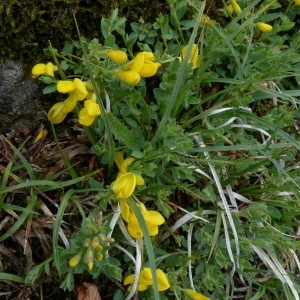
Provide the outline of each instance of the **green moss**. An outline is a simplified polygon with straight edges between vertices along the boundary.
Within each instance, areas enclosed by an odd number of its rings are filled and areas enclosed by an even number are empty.
[[[107,17],[115,7],[118,7],[120,15],[129,19],[129,21],[138,21],[141,17],[146,21],[153,21],[161,11],[166,9],[166,5],[164,0],[157,1],[141,0],[114,0],[110,1],[104,0],[50,0],[46,1],[34,0],[2,0],[0,6],[0,62],[9,59],[16,59],[34,63],[38,60],[43,58],[43,49],[49,46],[49,40],[55,48],[61,49],[65,41],[77,40],[78,38],[72,13],[76,13],[76,18],[80,28],[81,34],[88,39],[97,38],[101,40],[100,27],[100,23],[101,17]]]

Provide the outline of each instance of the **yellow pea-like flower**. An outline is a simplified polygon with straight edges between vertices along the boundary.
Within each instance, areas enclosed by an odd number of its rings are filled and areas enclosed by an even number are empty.
[[[54,72],[58,70],[57,66],[50,62],[49,62],[46,64],[40,63],[35,65],[32,69],[32,78],[35,78],[41,75],[48,75],[54,77]]]
[[[68,114],[63,111],[64,105],[64,103],[62,102],[58,102],[54,104],[50,109],[47,116],[48,116],[48,119],[54,124],[58,124],[62,122],[63,122],[67,115]]]
[[[200,55],[198,46],[195,44],[193,44],[192,47],[191,53],[189,57],[188,62],[192,64],[192,68],[194,69],[200,66]],[[180,59],[182,60],[186,57],[188,49],[188,45],[187,45],[185,46],[184,46],[181,52],[181,56]]]
[[[295,7],[296,6],[300,6],[300,0],[294,0]]]
[[[137,291],[142,291],[146,290],[149,286],[153,285],[152,273],[150,268],[146,267],[147,268],[143,268],[140,274],[138,282]],[[165,273],[160,269],[156,269],[156,273],[158,284],[158,291],[164,291],[170,288],[170,285],[167,277]],[[126,276],[123,282],[125,286],[126,285],[130,284],[128,290],[131,290],[132,286],[132,284],[134,281],[134,274],[129,274],[131,275]]]

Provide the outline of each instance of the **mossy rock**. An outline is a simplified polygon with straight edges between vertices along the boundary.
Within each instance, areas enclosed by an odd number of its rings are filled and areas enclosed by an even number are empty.
[[[0,62],[10,59],[26,61],[28,63],[35,63],[37,59],[43,57],[43,49],[49,46],[49,40],[53,47],[60,49],[66,41],[77,40],[78,38],[73,15],[74,12],[82,35],[88,39],[97,38],[101,41],[100,21],[102,17],[108,17],[113,9],[118,7],[120,16],[126,17],[130,21],[137,21],[141,18],[146,21],[154,21],[160,12],[166,9],[166,1],[162,0],[153,1],[145,0],[114,0],[110,1],[104,0],[50,0],[46,1],[34,0],[2,0],[0,6]]]

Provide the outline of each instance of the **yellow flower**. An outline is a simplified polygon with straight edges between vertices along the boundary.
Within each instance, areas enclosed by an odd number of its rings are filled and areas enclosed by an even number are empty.
[[[117,72],[118,77],[127,83],[131,85],[135,85],[140,81],[141,77],[150,77],[156,74],[157,71],[160,66],[160,63],[156,62],[154,62],[154,56],[152,52],[148,52],[144,51],[143,52],[139,52],[132,60],[122,67],[124,71],[121,70]]]
[[[256,25],[259,31],[260,30],[262,32],[268,32],[272,30],[274,28],[270,25],[262,22],[258,22],[257,24],[256,22]]]
[[[136,160],[132,157],[129,157],[125,159],[124,158],[123,153],[120,151],[119,150],[116,154],[115,158],[115,162],[119,170],[119,174],[124,174],[128,172],[128,167]]]
[[[237,3],[236,0],[231,0],[231,3],[233,10],[236,14],[240,14],[242,11],[240,7]]]
[[[153,285],[152,273],[150,268],[143,268],[140,274],[138,282],[137,291],[142,291],[146,290],[149,286]],[[171,287],[170,286],[166,274],[160,269],[156,269],[156,273],[158,284],[158,290],[160,291],[164,291]],[[129,292],[130,291],[132,287],[132,283],[134,282],[134,274],[133,274],[126,276],[123,283],[126,285],[131,284],[128,288]]]
[[[294,0],[295,6],[300,6],[300,0]]]
[[[75,98],[79,101],[84,100],[88,93],[86,86],[83,81],[78,78],[75,78],[74,81],[63,80],[58,82],[57,85],[57,91],[61,93],[70,93],[74,94]]]
[[[54,77],[54,72],[58,70],[57,66],[52,64],[53,63],[49,62],[46,64],[40,63],[35,65],[32,69],[32,78],[35,78],[41,75],[48,75]]]
[[[128,199],[133,193],[137,184],[136,177],[135,173],[128,172],[127,173],[119,175],[117,178],[113,183],[112,186],[113,193],[114,192],[117,199]]]
[[[185,289],[184,291],[185,293],[190,299],[195,300],[210,300],[209,298],[201,294],[196,292],[193,290],[189,289]]]
[[[155,211],[148,211],[144,205],[144,204],[140,203],[139,205],[141,213],[144,219],[150,236],[154,236],[158,234],[158,226],[163,224],[165,221],[163,217],[159,212]],[[142,229],[141,229],[140,225],[136,216],[133,212],[130,212],[128,218],[128,231],[130,235],[134,238],[138,239],[143,237]]]
[[[128,224],[129,221],[129,217],[131,213],[132,213],[126,200],[127,199],[122,199],[120,202],[120,209],[122,217]]]
[[[84,106],[80,111],[78,117],[78,121],[81,125],[88,126],[92,125],[92,124],[96,118],[96,117],[101,115],[101,111],[99,105],[95,101],[91,100],[85,100],[84,102]]]
[[[131,196],[135,189],[136,185],[142,185],[144,184],[144,180],[141,175],[137,175],[131,172],[128,172],[128,168],[132,163],[135,159],[133,157],[129,157],[125,159],[122,153],[123,152],[117,152],[115,159],[115,161],[118,167],[119,171],[117,178],[113,183],[112,185],[112,189],[115,194],[117,199],[127,199]]]
[[[110,59],[115,63],[120,64],[122,64],[126,62],[128,58],[126,53],[120,50],[116,50],[110,49],[111,50],[107,50],[107,54]]]
[[[64,106],[64,102],[59,102],[55,104],[50,108],[50,109],[47,116],[48,116],[48,119],[54,124],[58,124],[62,122],[64,122],[63,121],[67,115],[68,114],[63,111]]]
[[[192,63],[192,67],[193,69],[199,67],[200,65],[200,56],[198,46],[195,44],[192,45],[192,49],[188,62],[191,63]],[[184,46],[181,52],[181,59],[182,61],[185,57],[187,53],[188,48],[188,44],[187,46]]]
[[[81,259],[81,253],[77,254],[70,259],[69,261],[69,265],[70,267],[74,267],[77,266]]]
[[[62,80],[57,82],[57,91],[61,93],[69,93],[69,97],[64,101],[64,106],[63,110],[66,114],[67,113],[71,112],[76,106],[78,101],[84,100],[88,94],[88,92],[85,83],[80,80],[79,78],[75,78],[74,81]]]

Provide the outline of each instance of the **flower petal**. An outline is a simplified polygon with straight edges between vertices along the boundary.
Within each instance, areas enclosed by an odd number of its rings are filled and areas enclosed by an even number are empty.
[[[147,267],[143,268],[140,274],[139,281],[139,282],[143,283],[147,285],[151,285],[153,284],[152,275],[151,269]]]
[[[144,185],[145,183],[143,177],[139,175],[135,175],[136,177],[136,184],[139,185]]]
[[[68,113],[74,110],[77,104],[77,100],[74,94],[75,93],[70,93],[68,98],[64,101],[64,106],[63,111],[66,113]]]
[[[133,238],[138,239],[143,237],[143,234],[140,226],[136,217],[134,213],[131,213],[129,216],[128,224],[127,228],[129,233]]]
[[[133,193],[136,186],[136,178],[134,174],[130,172],[128,172],[126,173],[121,175],[114,181],[112,185],[112,189],[115,194],[117,199],[128,199],[132,194]]]
[[[62,102],[57,102],[51,107],[48,113],[48,119],[54,124],[58,124],[62,122],[64,122],[63,121],[67,115],[68,114],[63,111],[64,105],[64,103]]]
[[[160,291],[164,291],[170,288],[170,285],[167,277],[165,273],[160,269],[156,269],[156,273],[158,282],[158,290]]]
[[[90,116],[97,116],[101,115],[100,107],[99,107],[98,103],[96,103],[92,100],[87,100],[85,101],[84,102],[84,107],[85,107],[87,111]]]
[[[120,70],[117,72],[117,76],[122,80],[128,84],[131,85],[135,85],[139,82],[141,78],[138,72],[130,70],[128,71],[124,71]]]
[[[209,298],[201,294],[196,292],[196,291],[189,289],[185,289],[184,291],[185,293],[190,299],[195,300],[210,300]]]
[[[54,71],[57,71],[58,70],[57,66],[52,63],[53,62],[48,62],[46,66],[46,74],[50,76],[54,77]]]
[[[119,170],[121,171],[121,167],[124,160],[124,157],[122,152],[120,151],[118,151],[115,156],[115,162],[117,165]]]
[[[128,171],[128,167],[136,160],[132,157],[129,157],[124,160],[123,161],[119,170],[120,170],[121,173],[126,172]]]
[[[57,91],[61,93],[68,93],[74,91],[76,87],[73,81],[63,80],[59,81],[58,80],[57,87]]]
[[[141,53],[138,53],[132,61],[132,63],[130,67],[130,71],[133,71],[139,73],[142,68],[144,64],[145,58],[145,54],[143,52],[139,52]]]
[[[35,78],[41,75],[46,73],[46,65],[42,63],[38,63],[40,64],[36,64],[32,69],[32,78]]]
[[[75,90],[75,94],[78,101],[84,100],[88,93],[88,92],[85,85],[82,80],[78,79],[80,78],[75,78],[74,80],[74,84],[76,89]]]
[[[149,61],[144,64],[142,68],[139,72],[139,74],[143,77],[150,77],[156,74],[157,71],[160,66],[161,65],[157,62],[151,62]]]
[[[126,200],[121,200],[120,203],[120,207],[122,218],[127,222],[129,222],[130,210],[129,206]]]
[[[95,121],[96,117],[97,116],[90,116],[88,113],[86,108],[84,106],[79,112],[78,116],[78,120],[79,124],[83,125],[84,126],[91,126],[94,121]]]
[[[147,211],[147,213],[143,214],[144,217],[147,223],[158,225],[162,225],[165,221],[163,217],[159,212],[155,211]]]
[[[123,282],[124,285],[126,285],[130,284],[134,282],[134,274],[129,274],[131,275],[126,276]]]

